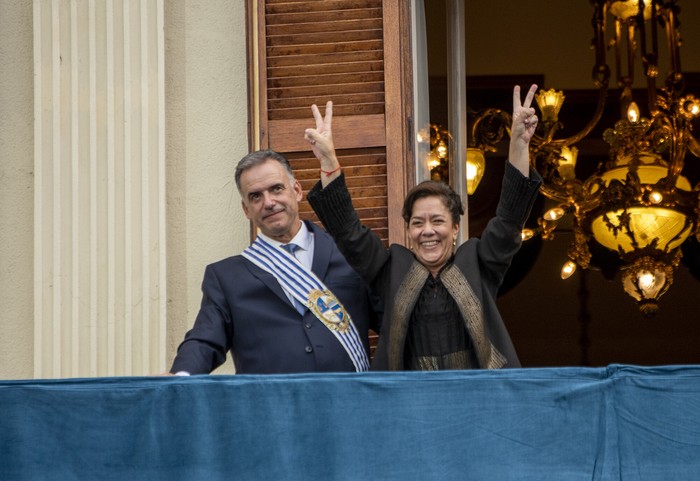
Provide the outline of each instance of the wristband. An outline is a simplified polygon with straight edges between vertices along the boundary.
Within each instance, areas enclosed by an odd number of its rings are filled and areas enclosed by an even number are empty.
[[[326,175],[327,177],[340,170],[341,168],[341,166],[339,166],[335,169],[330,171],[325,171],[327,170],[320,169],[320,172]]]

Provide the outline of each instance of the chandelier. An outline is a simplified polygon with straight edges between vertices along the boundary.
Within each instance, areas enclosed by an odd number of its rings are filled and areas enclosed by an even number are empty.
[[[427,160],[427,166],[429,170],[431,180],[442,181],[449,184],[449,147],[452,143],[453,139],[449,131],[439,124],[431,123],[429,127],[430,129],[430,149]]]
[[[562,127],[558,117],[565,98],[564,92],[552,89],[538,92],[536,99],[541,115],[541,122],[531,144],[531,161],[544,180],[540,191],[554,204],[538,221],[538,228],[523,230],[524,241],[538,234],[544,239],[552,239],[558,226],[570,225],[573,235],[561,273],[562,278],[568,278],[579,268],[596,267],[593,252],[607,252],[621,271],[623,289],[636,300],[642,313],[649,317],[656,313],[659,299],[670,287],[682,256],[680,245],[691,236],[700,237],[700,183],[693,187],[684,174],[686,156],[700,157],[700,144],[692,134],[693,123],[700,115],[700,103],[696,97],[685,93],[679,53],[681,43],[678,0],[592,0],[595,61],[592,79],[599,92],[596,108],[590,120],[579,132],[567,137],[559,138]],[[609,147],[609,158],[600,160],[594,173],[585,179],[577,177],[578,144],[600,123],[605,107],[611,70],[607,61],[609,51],[613,51],[621,109],[620,119],[602,134]],[[509,134],[510,114],[498,109],[488,109],[478,113],[471,124],[469,143],[471,155],[483,155],[484,151],[494,151],[496,144]],[[645,99],[634,98],[633,85],[638,53],[646,84]],[[662,83],[660,76],[659,37],[667,45],[668,70]],[[643,113],[637,102],[647,107]]]

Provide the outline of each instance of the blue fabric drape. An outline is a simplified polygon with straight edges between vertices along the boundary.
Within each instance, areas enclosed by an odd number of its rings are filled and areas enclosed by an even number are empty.
[[[700,480],[700,366],[639,367],[614,365],[606,368],[519,369],[495,371],[465,371],[255,376],[216,376],[76,379],[0,382],[0,480],[127,480],[229,480],[233,479],[316,480],[547,480]]]

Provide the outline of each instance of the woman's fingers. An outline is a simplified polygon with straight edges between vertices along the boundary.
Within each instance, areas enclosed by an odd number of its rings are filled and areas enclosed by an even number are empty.
[[[524,102],[521,103],[520,92],[520,86],[518,85],[515,86],[513,92],[513,112],[522,107],[525,108],[529,108],[532,104],[533,99],[538,87],[535,83],[529,89],[526,95]]]
[[[538,88],[537,84],[532,84],[526,96],[525,100],[523,104],[523,107],[528,108],[530,107],[535,94]]]

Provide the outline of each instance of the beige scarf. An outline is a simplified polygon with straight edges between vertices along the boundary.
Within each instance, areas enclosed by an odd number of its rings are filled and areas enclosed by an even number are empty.
[[[439,274],[443,284],[457,304],[469,335],[472,340],[480,367],[487,369],[499,369],[506,363],[505,357],[497,350],[486,336],[483,323],[483,315],[480,302],[462,273],[453,263]],[[391,318],[391,337],[388,343],[388,370],[403,370],[403,356],[409,322],[413,308],[430,273],[420,262],[414,261],[398,290],[394,302]]]

